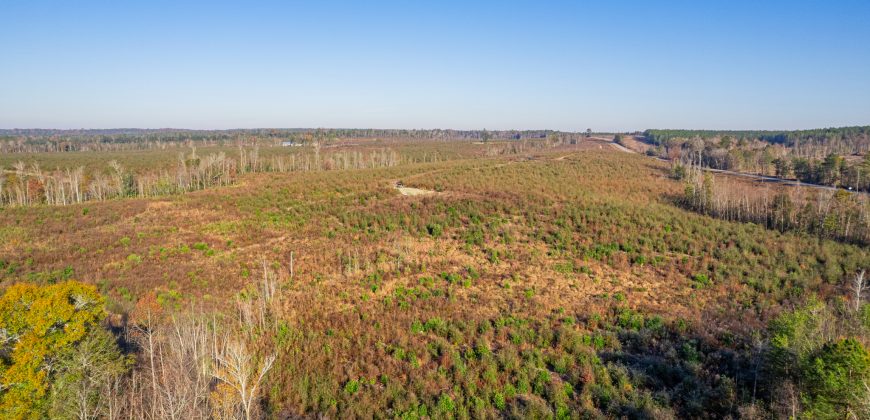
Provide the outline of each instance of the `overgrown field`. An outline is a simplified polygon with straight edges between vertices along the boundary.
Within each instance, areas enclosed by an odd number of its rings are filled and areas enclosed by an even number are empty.
[[[5,287],[17,282],[45,285],[71,280],[92,284],[106,297],[111,326],[121,329],[149,322],[167,322],[176,314],[219,314],[239,320],[254,361],[276,357],[262,384],[256,411],[270,417],[325,414],[331,417],[616,417],[643,418],[776,417],[798,409],[819,417],[860,412],[859,396],[842,396],[819,382],[829,371],[801,371],[837,343],[849,337],[867,345],[861,305],[852,316],[849,285],[856,272],[870,266],[867,248],[700,215],[675,206],[673,197],[683,194],[683,184],[670,178],[667,164],[590,143],[502,156],[465,144],[446,161],[401,164],[387,168],[243,174],[234,185],[151,199],[129,198],[64,206],[11,207],[0,209],[0,278]],[[816,324],[793,320],[809,305],[827,314],[827,340],[796,346]],[[142,342],[123,336],[124,350],[145,365]],[[395,189],[396,181],[436,193],[403,197]],[[195,409],[217,417],[215,389]],[[249,319],[251,302],[263,302],[259,314]],[[276,290],[262,287],[263,276],[274,278]],[[148,369],[131,368],[147,383]],[[431,150],[395,148],[422,156]]]

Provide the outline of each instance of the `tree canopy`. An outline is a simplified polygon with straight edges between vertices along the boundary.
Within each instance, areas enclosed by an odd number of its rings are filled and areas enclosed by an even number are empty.
[[[83,340],[92,331],[99,328],[99,322],[105,317],[104,300],[93,286],[72,281],[49,285],[17,284],[10,286],[0,298],[0,337],[2,348],[0,354],[0,417],[20,419],[44,417],[51,378],[56,371],[56,362],[64,352]]]

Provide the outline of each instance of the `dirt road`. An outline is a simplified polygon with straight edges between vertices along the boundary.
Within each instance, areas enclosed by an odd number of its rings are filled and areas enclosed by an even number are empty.
[[[397,185],[395,187],[399,192],[401,194],[407,196],[412,196],[427,195],[436,194],[436,191],[422,189],[410,187],[406,187]]]

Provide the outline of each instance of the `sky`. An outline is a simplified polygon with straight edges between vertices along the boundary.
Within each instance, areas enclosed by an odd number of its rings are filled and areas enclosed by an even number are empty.
[[[718,1],[365,1],[79,1],[0,0],[0,128],[168,128],[215,129],[268,127],[518,129],[629,131],[651,128],[791,129],[870,124],[870,1]]]

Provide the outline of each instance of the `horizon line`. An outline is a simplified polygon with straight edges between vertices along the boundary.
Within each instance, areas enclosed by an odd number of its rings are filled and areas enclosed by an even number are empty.
[[[425,128],[358,127],[266,127],[198,128],[166,127],[126,127],[88,128],[84,127],[70,128],[20,127],[0,127],[0,131],[34,130],[57,131],[100,131],[123,130],[160,131],[215,131],[274,130],[382,130],[405,131],[431,131],[435,130],[448,131],[485,131],[498,132],[513,131],[517,132],[532,131],[550,131],[566,133],[584,133],[590,130],[594,133],[634,133],[649,130],[692,131],[707,131],[726,132],[757,131],[780,132],[852,128],[870,127],[870,123],[866,124],[836,125],[819,127],[789,128],[672,128],[659,127],[655,128],[612,130],[594,130],[590,128],[577,130],[568,130],[552,128],[499,128],[491,129],[483,127],[479,128],[443,128],[439,127]]]

